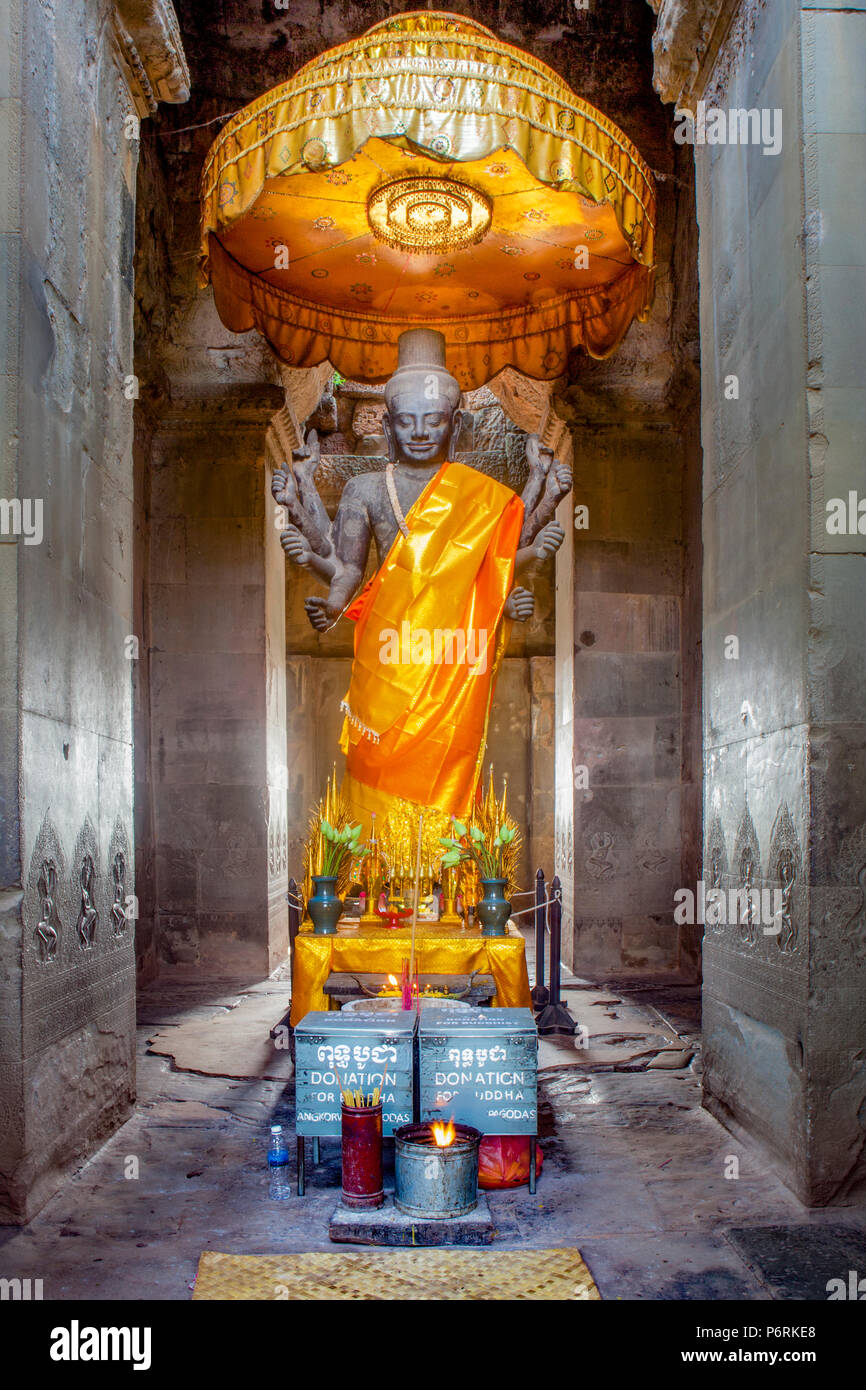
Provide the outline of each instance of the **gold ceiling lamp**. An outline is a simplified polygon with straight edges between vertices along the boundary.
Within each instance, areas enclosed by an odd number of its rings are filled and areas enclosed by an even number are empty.
[[[377,240],[396,249],[410,253],[443,255],[459,251],[480,241],[488,231],[492,218],[492,201],[482,193],[455,179],[442,177],[410,178],[392,180],[375,190],[367,200],[367,216],[370,228]]]
[[[346,378],[381,383],[397,368],[397,339],[407,328],[428,327],[444,334],[449,368],[465,390],[484,384],[507,364],[541,380],[563,375],[570,350],[578,346],[599,359],[614,351],[634,319],[647,319],[653,296],[656,205],[653,176],[633,144],[613,122],[574,93],[554,70],[472,20],[444,12],[420,11],[391,18],[314,60],[231,118],[214,141],[203,169],[200,282],[213,285],[216,307],[227,328],[240,333],[257,327],[283,362],[298,368],[330,361]]]

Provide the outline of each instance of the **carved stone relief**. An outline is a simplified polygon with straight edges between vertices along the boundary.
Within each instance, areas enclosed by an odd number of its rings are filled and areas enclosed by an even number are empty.
[[[584,865],[588,873],[594,878],[601,880],[608,880],[614,877],[615,865],[611,857],[615,842],[614,836],[607,830],[595,830],[585,837],[589,852],[584,861]]]
[[[119,818],[115,824],[109,844],[108,857],[110,880],[106,885],[104,898],[106,920],[111,922],[113,939],[118,940],[126,934],[127,928],[135,923],[134,897],[132,893],[133,856],[129,838]]]
[[[775,938],[779,950],[786,955],[793,955],[799,947],[799,886],[802,880],[802,857],[794,825],[787,805],[783,803],[777,815],[772,836],[768,877],[778,879],[782,895],[780,922],[780,929]]]
[[[843,929],[843,937],[864,939],[866,933],[866,824],[858,827],[842,840],[835,860],[835,870],[838,880],[846,886],[856,885],[856,905],[846,918]]]
[[[737,834],[734,851],[734,873],[737,877],[740,890],[749,893],[748,901],[741,905],[736,929],[739,942],[749,948],[754,948],[758,939],[758,923],[754,903],[751,896],[751,890],[760,888],[760,850],[754,825],[746,802]]]
[[[74,877],[73,893],[77,897],[78,907],[76,926],[76,944],[81,951],[93,950],[100,915],[96,903],[99,890],[99,876],[97,868],[99,857],[97,840],[91,820],[87,816],[77,840],[72,863],[72,870]]]
[[[32,961],[39,967],[53,965],[64,951],[64,924],[70,920],[67,883],[67,863],[58,835],[49,814],[45,815],[32,853],[22,909],[28,946],[24,962]]]
[[[95,870],[94,862],[90,854],[85,853],[82,860],[79,875],[79,882],[81,897],[81,905],[76,927],[79,947],[87,951],[93,947],[99,915],[93,901]]]
[[[705,870],[705,879],[707,891],[716,890],[727,891],[729,874],[727,851],[723,827],[719,816],[716,812],[711,819],[706,849]],[[712,920],[707,923],[707,929],[718,935],[725,935],[726,923],[715,919],[722,915],[713,913]]]
[[[57,865],[53,859],[42,860],[38,883],[39,892],[41,900],[40,917],[35,933],[40,960],[43,964],[55,960],[60,939],[61,925],[56,903],[58,878]]]

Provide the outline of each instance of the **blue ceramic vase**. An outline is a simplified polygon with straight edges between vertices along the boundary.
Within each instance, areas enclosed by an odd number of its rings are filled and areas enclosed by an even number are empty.
[[[476,907],[476,914],[481,926],[482,934],[488,936],[506,936],[506,925],[511,914],[511,905],[505,896],[506,878],[487,879],[481,878],[483,894]]]
[[[343,903],[336,891],[337,876],[312,875],[313,894],[306,905],[313,923],[313,933],[319,935],[330,935],[336,933],[337,923],[342,913]]]

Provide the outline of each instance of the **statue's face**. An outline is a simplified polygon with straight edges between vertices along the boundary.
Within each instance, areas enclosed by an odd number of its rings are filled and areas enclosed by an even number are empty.
[[[383,427],[388,443],[392,462],[418,466],[438,465],[449,457],[452,444],[459,431],[462,417],[460,411],[454,410],[444,395],[433,401],[425,397],[423,387],[419,385],[418,392],[408,390],[396,397],[383,418]]]

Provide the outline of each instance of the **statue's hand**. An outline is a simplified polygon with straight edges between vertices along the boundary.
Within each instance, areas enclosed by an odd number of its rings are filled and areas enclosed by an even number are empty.
[[[291,471],[286,465],[275,470],[271,482],[271,490],[275,501],[282,506],[288,506],[297,499],[297,489]]]
[[[573,477],[571,469],[554,459],[552,468],[547,478],[547,485],[546,489],[556,503],[564,497],[571,491],[573,484]]]
[[[312,549],[308,542],[297,527],[290,526],[280,534],[280,542],[287,557],[300,567],[308,567],[312,558]]]
[[[506,602],[504,609],[505,616],[516,621],[524,622],[533,616],[535,602],[533,592],[518,586],[513,589]]]
[[[550,556],[556,553],[564,541],[565,535],[563,528],[555,519],[543,527],[533,542],[533,549],[539,561],[544,561]]]
[[[541,443],[539,436],[535,434],[527,435],[525,453],[530,472],[546,476],[550,467],[553,458],[552,451]]]
[[[316,429],[311,429],[308,434],[304,445],[300,448],[293,451],[293,471],[302,482],[312,482],[320,461],[320,447]]]
[[[320,596],[309,596],[304,601],[304,606],[309,620],[314,629],[319,632],[326,632],[336,621],[340,615],[340,610],[333,607],[328,601],[326,597]]]

